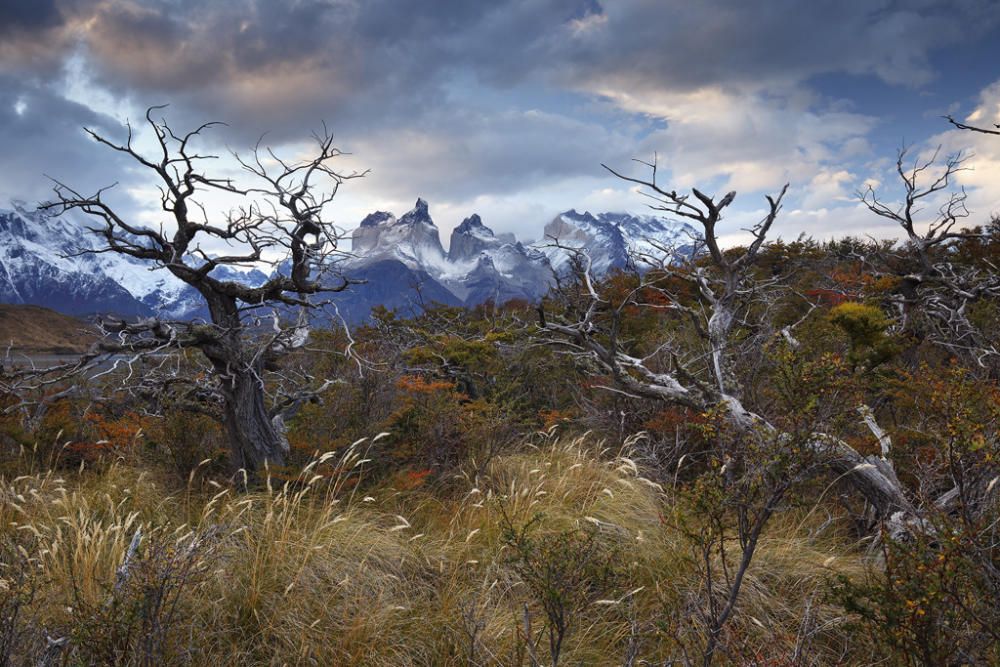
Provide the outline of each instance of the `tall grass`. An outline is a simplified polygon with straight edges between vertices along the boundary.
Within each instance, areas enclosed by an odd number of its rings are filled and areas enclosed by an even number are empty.
[[[359,486],[366,464],[368,441],[318,457],[294,479],[279,483],[271,478],[259,491],[241,494],[193,475],[185,488],[172,488],[137,467],[121,464],[63,475],[43,470],[0,482],[0,535],[9,546],[0,579],[0,606],[22,597],[9,664],[36,663],[47,637],[69,639],[60,657],[70,664],[98,664],[106,655],[123,664],[261,665],[505,665],[552,664],[547,644],[541,640],[547,628],[546,601],[522,574],[534,566],[549,574],[545,584],[572,604],[560,665],[671,664],[696,650],[700,631],[696,611],[702,592],[690,548],[671,517],[682,509],[661,486],[643,477],[624,446],[620,452],[607,451],[587,437],[560,439],[550,432],[511,455],[496,457],[483,472],[401,492],[388,484]],[[778,521],[762,542],[721,662],[752,664],[864,664],[867,648],[846,629],[841,612],[824,602],[825,583],[833,573],[855,574],[863,564],[863,554],[830,528],[816,536],[803,524],[804,513]],[[567,534],[593,541],[593,556],[558,553],[553,545],[577,544]],[[603,558],[602,576],[578,580],[591,558]],[[530,534],[527,551],[511,544],[512,527]],[[122,568],[135,531],[143,538],[134,559]],[[14,577],[16,561],[29,565],[30,581]]]

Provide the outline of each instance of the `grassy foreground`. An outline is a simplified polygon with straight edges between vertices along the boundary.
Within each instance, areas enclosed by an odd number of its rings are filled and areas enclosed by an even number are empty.
[[[589,439],[541,435],[517,453],[496,458],[479,478],[461,477],[435,484],[385,484],[356,491],[355,480],[365,467],[365,442],[318,458],[295,480],[242,495],[193,475],[186,487],[171,487],[151,473],[120,463],[83,471],[39,471],[0,483],[4,570],[0,575],[0,664],[36,663],[46,649],[46,637],[69,639],[52,664],[332,665],[509,665],[552,664],[554,652],[560,665],[673,664],[695,656],[704,639],[698,611],[705,599],[697,550],[687,526],[695,520],[665,488],[643,478],[625,448],[618,456]],[[825,602],[834,575],[861,576],[865,551],[837,536],[837,522],[804,509],[775,520],[762,541],[717,664],[868,664],[874,660],[864,639],[853,634],[842,610]],[[142,538],[133,554],[127,553],[138,529]]]

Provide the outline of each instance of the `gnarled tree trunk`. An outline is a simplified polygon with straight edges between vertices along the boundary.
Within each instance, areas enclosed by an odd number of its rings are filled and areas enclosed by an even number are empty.
[[[250,476],[266,465],[285,465],[289,447],[283,432],[283,425],[274,421],[267,405],[264,382],[264,367],[266,350],[247,345],[248,335],[236,300],[206,288],[202,292],[206,300],[216,333],[202,350],[211,361],[220,380],[220,389],[223,400],[223,417],[230,449],[230,462],[234,471],[244,470]]]
[[[261,376],[256,368],[233,370],[224,382],[222,390],[225,398],[224,417],[230,448],[232,465],[236,469],[242,469],[252,474],[266,465],[285,465],[288,453],[288,443],[270,415],[266,405]]]

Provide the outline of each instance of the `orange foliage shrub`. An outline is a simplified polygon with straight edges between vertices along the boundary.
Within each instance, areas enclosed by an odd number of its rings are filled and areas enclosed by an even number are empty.
[[[66,444],[62,451],[62,460],[69,465],[77,465],[82,462],[93,464],[107,457],[133,457],[136,453],[136,446],[143,436],[143,432],[148,423],[148,418],[131,411],[116,417],[97,411],[88,411],[83,418],[85,437],[75,439]]]
[[[441,380],[428,380],[422,376],[418,375],[403,375],[396,383],[397,388],[404,392],[414,395],[433,395],[440,392],[449,392],[455,389],[454,383]]]
[[[547,430],[555,426],[572,420],[574,416],[573,412],[569,410],[549,409],[539,411],[539,417],[542,422],[542,429]]]

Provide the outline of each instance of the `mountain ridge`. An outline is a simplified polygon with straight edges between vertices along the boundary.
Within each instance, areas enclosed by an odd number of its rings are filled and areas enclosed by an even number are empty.
[[[331,297],[345,319],[353,324],[364,321],[373,307],[379,305],[414,314],[432,303],[471,307],[490,300],[501,303],[514,299],[536,301],[548,292],[557,274],[569,271],[569,258],[579,250],[592,257],[592,268],[599,274],[629,266],[630,253],[689,242],[694,232],[689,226],[650,216],[637,216],[625,213],[580,213],[573,208],[556,216],[544,226],[542,239],[525,244],[508,234],[495,234],[475,212],[452,230],[448,250],[444,249],[427,200],[418,197],[412,209],[400,215],[380,210],[367,215],[351,233],[352,252],[334,266],[340,273],[367,281]],[[162,267],[154,270],[145,262],[113,253],[95,253],[101,242],[97,235],[87,232],[83,223],[68,216],[56,217],[14,202],[12,209],[0,209],[0,303],[42,305],[73,316],[108,313],[129,317],[160,316],[173,319],[205,318],[207,314],[198,293]],[[216,277],[260,284],[269,277],[257,268],[218,267],[212,273]]]

